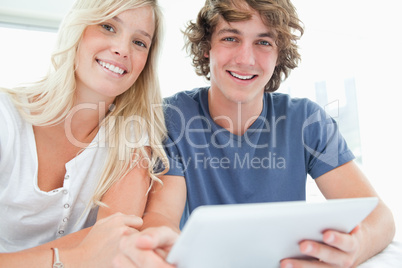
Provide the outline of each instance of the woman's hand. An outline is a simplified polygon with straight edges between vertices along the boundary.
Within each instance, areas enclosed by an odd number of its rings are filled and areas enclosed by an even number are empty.
[[[156,253],[163,259],[165,259],[170,251],[179,234],[175,232],[170,228],[163,226],[161,227],[155,227],[146,229],[139,234],[136,243],[137,248],[143,250],[143,251],[148,250],[152,250]]]
[[[174,267],[165,263],[164,258],[177,237],[176,233],[165,227],[152,228],[139,232],[136,228],[142,227],[142,219],[138,217],[118,213],[101,220],[97,222],[87,236],[77,248],[64,250],[60,252],[60,258],[63,263],[63,258],[67,259],[66,266],[77,267],[133,267],[137,268],[144,267]]]

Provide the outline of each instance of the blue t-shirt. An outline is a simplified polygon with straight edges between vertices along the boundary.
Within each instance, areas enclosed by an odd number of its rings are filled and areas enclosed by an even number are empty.
[[[196,208],[202,205],[266,202],[306,200],[306,178],[309,173],[313,179],[355,158],[339,132],[337,124],[319,105],[307,99],[295,99],[285,94],[275,93],[264,93],[263,109],[260,115],[242,136],[238,136],[217,125],[210,116],[208,105],[208,88],[201,88],[190,91],[182,92],[165,99],[165,118],[168,130],[168,137],[164,144],[170,163],[170,169],[166,175],[185,176],[187,188],[187,202],[184,218]]]

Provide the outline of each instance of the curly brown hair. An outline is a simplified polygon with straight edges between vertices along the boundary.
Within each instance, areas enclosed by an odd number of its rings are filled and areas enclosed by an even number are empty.
[[[297,67],[300,60],[300,55],[298,51],[298,47],[296,43],[304,33],[304,29],[302,23],[299,19],[295,8],[289,0],[206,0],[205,4],[198,14],[196,23],[190,21],[184,31],[185,40],[185,46],[190,55],[197,74],[205,77],[209,80],[210,74],[209,58],[204,56],[208,53],[211,48],[211,36],[221,17],[228,22],[234,22],[247,20],[251,18],[254,11],[258,12],[266,25],[276,32],[276,44],[278,47],[278,63],[271,78],[265,86],[265,91],[270,92],[274,92],[279,88],[281,81],[285,80],[289,75],[291,70]]]

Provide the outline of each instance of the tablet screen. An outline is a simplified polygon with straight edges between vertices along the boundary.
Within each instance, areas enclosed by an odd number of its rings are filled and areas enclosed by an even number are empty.
[[[323,231],[330,229],[348,233],[368,215],[376,206],[379,200],[375,197],[361,198],[335,199],[319,202],[308,203],[304,201],[246,204],[202,206],[194,210],[185,225],[179,238],[168,256],[167,260],[179,268],[221,268],[226,267],[230,268],[259,267],[279,267],[280,260],[291,257],[303,257],[299,250],[298,243],[306,239],[311,240],[322,241],[322,235]]]

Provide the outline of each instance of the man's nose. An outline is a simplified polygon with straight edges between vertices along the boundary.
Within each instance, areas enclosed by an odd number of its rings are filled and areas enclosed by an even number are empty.
[[[239,46],[236,52],[235,62],[238,64],[240,64],[244,65],[251,66],[255,64],[255,54],[253,48],[253,44],[243,43]]]

